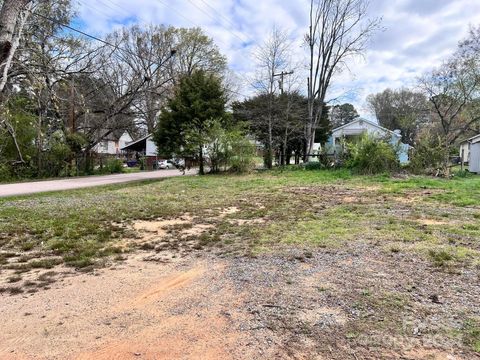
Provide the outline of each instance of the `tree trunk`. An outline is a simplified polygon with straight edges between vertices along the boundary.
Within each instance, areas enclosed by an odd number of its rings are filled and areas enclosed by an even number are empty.
[[[450,177],[450,151],[450,147],[448,143],[448,140],[445,141],[445,145],[444,152],[445,150],[444,158],[443,171],[445,179]]]
[[[281,157],[281,165],[283,166],[287,164],[287,150],[288,134],[287,127],[285,130],[283,142]]]
[[[204,147],[200,146],[199,153],[199,175],[204,175],[204,161],[203,152],[203,148]]]
[[[32,0],[4,0],[0,13],[0,68],[2,72],[2,80],[0,84],[0,92],[2,92],[6,82],[8,71],[10,67],[14,52],[18,46],[19,38],[26,20],[27,14],[22,15],[22,12],[31,1]],[[14,35],[16,31],[18,35]]]
[[[273,123],[273,100],[272,102],[273,93],[271,93],[270,96],[269,104],[268,133],[268,142],[266,158],[266,167],[270,170],[273,166],[273,129],[272,131]]]

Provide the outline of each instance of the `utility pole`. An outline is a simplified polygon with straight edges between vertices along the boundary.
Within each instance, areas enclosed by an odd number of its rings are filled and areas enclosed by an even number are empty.
[[[281,73],[277,74],[273,74],[273,77],[275,77],[279,76],[280,78],[279,82],[281,94],[283,95],[284,91],[283,88],[284,76],[293,74],[294,72],[293,70],[289,72],[286,72],[282,71]]]

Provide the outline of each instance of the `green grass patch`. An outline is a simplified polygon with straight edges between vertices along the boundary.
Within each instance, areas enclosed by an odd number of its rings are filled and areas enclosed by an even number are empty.
[[[435,262],[452,262],[441,255],[428,255],[428,248],[438,252],[446,245],[458,245],[453,253],[456,262],[476,258],[480,238],[480,227],[476,222],[480,214],[474,207],[480,205],[480,177],[469,177],[447,180],[416,176],[403,179],[386,176],[354,176],[347,170],[306,170],[299,167],[288,167],[244,176],[220,175],[197,177],[182,177],[69,191],[0,199],[0,267],[49,267],[61,261],[76,267],[87,267],[102,259],[120,253],[114,250],[118,239],[131,234],[125,225],[137,220],[178,217],[186,213],[217,225],[214,232],[199,239],[200,246],[222,246],[233,253],[243,247],[250,252],[269,250],[272,244],[308,245],[336,248],[356,240],[376,241],[388,248],[388,244],[416,244],[412,246],[400,247],[402,251],[418,251]],[[451,225],[422,226],[403,217],[404,211],[411,211],[411,216],[427,215],[431,218],[457,222]],[[12,264],[6,253],[28,253],[41,254],[42,259]],[[230,214],[222,220],[214,219],[223,209],[234,206],[240,209],[237,213]],[[263,222],[235,225],[234,219],[253,220],[261,218]],[[406,205],[396,200],[414,194],[414,204]],[[350,191],[359,202],[344,203],[343,199]],[[470,207],[468,221],[461,222],[465,205]],[[53,264],[43,259],[53,254]],[[384,202],[375,202],[377,197],[385,197]],[[345,195],[337,196],[335,191],[340,191]]]
[[[480,321],[473,319],[469,319],[464,323],[463,336],[463,340],[464,344],[472,348],[476,352],[480,352]]]

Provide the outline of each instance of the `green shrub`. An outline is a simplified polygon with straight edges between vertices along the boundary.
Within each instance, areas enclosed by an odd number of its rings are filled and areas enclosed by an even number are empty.
[[[320,170],[325,169],[325,167],[323,163],[319,162],[309,162],[304,165],[305,170]]]
[[[230,147],[231,151],[230,155],[228,159],[229,169],[231,172],[240,173],[246,173],[251,171],[255,168],[256,162],[256,152],[255,145],[250,142],[243,134],[239,132],[240,133],[230,133]]]
[[[356,142],[351,144],[347,144],[349,156],[349,158],[346,162],[346,166],[352,169],[353,172],[360,174],[368,175],[393,172],[398,170],[400,167],[396,149],[388,142],[384,139],[381,139],[365,134]]]
[[[4,182],[12,180],[12,175],[11,170],[9,166],[5,164],[0,164],[0,182]]]
[[[234,173],[247,173],[254,169],[256,164],[256,150],[254,144],[251,143],[245,135],[245,131],[242,124],[232,127],[227,127],[222,123],[221,119],[213,119],[208,124],[209,130],[206,136],[208,139],[206,148],[207,157],[206,162],[210,168],[210,173],[217,173],[223,170],[227,170]]]
[[[417,140],[413,149],[410,155],[410,162],[408,167],[411,172],[418,174],[432,174],[442,167],[442,163],[444,159],[445,150],[442,146],[439,138],[428,134],[425,134]]]
[[[459,170],[453,173],[454,178],[455,177],[460,178],[466,178],[475,176],[467,170],[466,170]]]
[[[106,163],[106,164],[104,168],[106,173],[114,174],[115,173],[122,173],[124,170],[123,164],[122,160],[118,159],[109,159]]]

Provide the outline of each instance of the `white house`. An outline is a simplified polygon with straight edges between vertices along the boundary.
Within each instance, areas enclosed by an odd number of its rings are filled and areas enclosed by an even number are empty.
[[[364,133],[381,138],[389,138],[391,143],[394,145],[399,145],[399,151],[398,155],[400,163],[407,163],[409,159],[408,156],[409,145],[405,144],[401,142],[401,134],[399,130],[392,131],[372,122],[362,118],[357,118],[351,122],[332,130],[332,134],[325,145],[329,156],[339,152],[343,141],[362,136]],[[321,146],[318,142],[314,147],[316,151],[320,150]]]
[[[118,155],[122,154],[122,150],[125,146],[133,141],[131,136],[128,131],[118,130],[119,131],[114,131],[96,145],[94,149],[98,154],[107,155]]]

